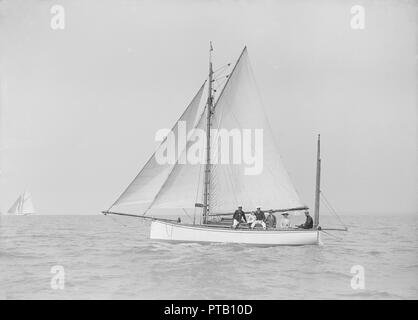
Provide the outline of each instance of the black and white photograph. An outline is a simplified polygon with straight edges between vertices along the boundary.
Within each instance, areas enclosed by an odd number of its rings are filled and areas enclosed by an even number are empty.
[[[417,300],[418,296],[418,64],[418,0],[0,0],[0,300],[155,300],[168,302],[152,311],[157,315],[186,317],[257,316],[257,300]],[[193,301],[206,301],[204,306],[193,306]]]

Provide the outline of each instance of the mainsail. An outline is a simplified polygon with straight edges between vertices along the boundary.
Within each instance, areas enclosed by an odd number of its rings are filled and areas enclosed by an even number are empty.
[[[261,158],[257,161],[261,161],[262,169],[254,174],[248,174],[249,164],[242,159],[241,163],[233,163],[233,159],[227,164],[213,164],[212,169],[210,202],[211,212],[230,212],[239,205],[253,211],[257,205],[265,209],[295,208],[304,206],[297,193],[282,162],[274,137],[265,113],[253,75],[248,56],[248,51],[244,49],[229,80],[215,106],[215,111],[213,115],[213,128],[226,129],[228,133],[237,128],[243,133],[245,129],[251,132],[251,154],[255,155],[255,130],[262,132]],[[212,139],[212,151],[217,152],[215,145],[219,139],[219,135],[217,139]],[[242,135],[242,140],[250,138]]]
[[[265,209],[279,209],[304,207],[284,167],[261,101],[249,62],[247,49],[245,47],[212,110],[211,128],[218,130],[211,134],[211,154],[209,198],[210,213],[223,213],[233,211],[239,204],[246,210],[254,210],[257,205]],[[201,131],[205,132],[206,122],[204,115],[207,110],[204,83],[184,113],[173,128],[171,137],[164,140],[137,176],[109,210],[142,212],[147,213],[150,209],[171,208],[194,208],[196,203],[201,203],[203,196],[205,151],[198,155],[202,161],[195,163],[180,161],[186,159],[191,149],[195,148],[196,142],[202,143]],[[255,161],[261,161],[261,171],[248,175],[249,167],[260,164],[246,163],[243,158],[239,161],[220,162],[222,155],[219,151],[220,130],[230,133],[238,130],[242,135],[242,149],[246,138],[251,140],[250,154],[255,156],[255,131],[262,132],[261,149],[261,157]],[[156,153],[167,148],[167,144],[178,138],[180,122],[187,125],[188,141],[180,149],[176,143],[178,152],[174,163],[160,164],[156,158]],[[170,210],[163,210],[160,215],[171,215]],[[244,129],[253,134],[244,137]]]
[[[23,194],[18,197],[18,198],[13,204],[8,211],[8,213],[13,214],[30,214],[35,213],[35,211],[34,206],[32,201],[32,197],[29,192],[24,192]]]

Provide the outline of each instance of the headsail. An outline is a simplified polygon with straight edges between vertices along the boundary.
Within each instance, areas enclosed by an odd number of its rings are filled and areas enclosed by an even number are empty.
[[[116,208],[125,211],[134,211],[143,210],[148,207],[153,202],[172,172],[178,162],[162,164],[157,161],[156,154],[167,148],[167,144],[177,140],[179,133],[179,123],[181,122],[186,132],[192,130],[199,122],[204,109],[204,105],[202,97],[204,91],[206,80],[196,94],[182,115],[171,130],[173,134],[172,139],[166,138],[160,145],[136,177],[122,194],[115,202],[110,209]],[[176,145],[177,149],[182,148]],[[178,153],[182,154],[183,150]]]
[[[183,164],[177,163],[170,174],[167,180],[162,187],[151,206],[153,208],[164,208],[168,209],[173,208],[182,208],[187,209],[194,208],[196,203],[202,201],[203,194],[204,154],[203,152],[197,155],[200,160],[196,163],[187,162]],[[198,133],[204,132],[205,122],[205,117],[201,116],[200,120],[195,129],[190,133],[190,140],[183,152],[182,157],[186,157],[188,153],[190,153],[195,143],[202,143],[203,141]],[[203,147],[199,150],[203,151]]]

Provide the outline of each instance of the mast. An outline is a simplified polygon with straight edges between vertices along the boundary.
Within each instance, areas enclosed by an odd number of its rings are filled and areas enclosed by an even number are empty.
[[[321,168],[320,147],[320,134],[318,134],[317,149],[317,158],[316,179],[315,200],[314,225],[314,228],[317,228],[319,224],[319,215],[320,195],[320,182]]]
[[[210,181],[210,171],[211,167],[210,160],[210,145],[211,143],[210,138],[211,120],[213,104],[212,89],[212,84],[213,72],[211,54],[213,50],[212,44],[210,41],[209,60],[209,66],[208,89],[208,95],[206,115],[206,152],[205,172],[204,187],[203,225],[207,223],[207,218],[209,214],[209,203]]]

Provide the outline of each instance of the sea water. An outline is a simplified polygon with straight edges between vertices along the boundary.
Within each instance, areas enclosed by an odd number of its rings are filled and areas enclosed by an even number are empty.
[[[394,214],[390,216],[376,216],[362,215],[343,217],[349,228],[348,232],[330,232],[322,234],[322,245],[290,247],[254,247],[246,245],[185,243],[181,244],[154,241],[149,239],[149,222],[140,219],[94,215],[55,215],[1,216],[0,221],[0,299],[329,299],[418,299],[418,246],[417,237],[418,219],[414,216],[403,216]],[[322,224],[326,223],[327,218],[323,217]]]

